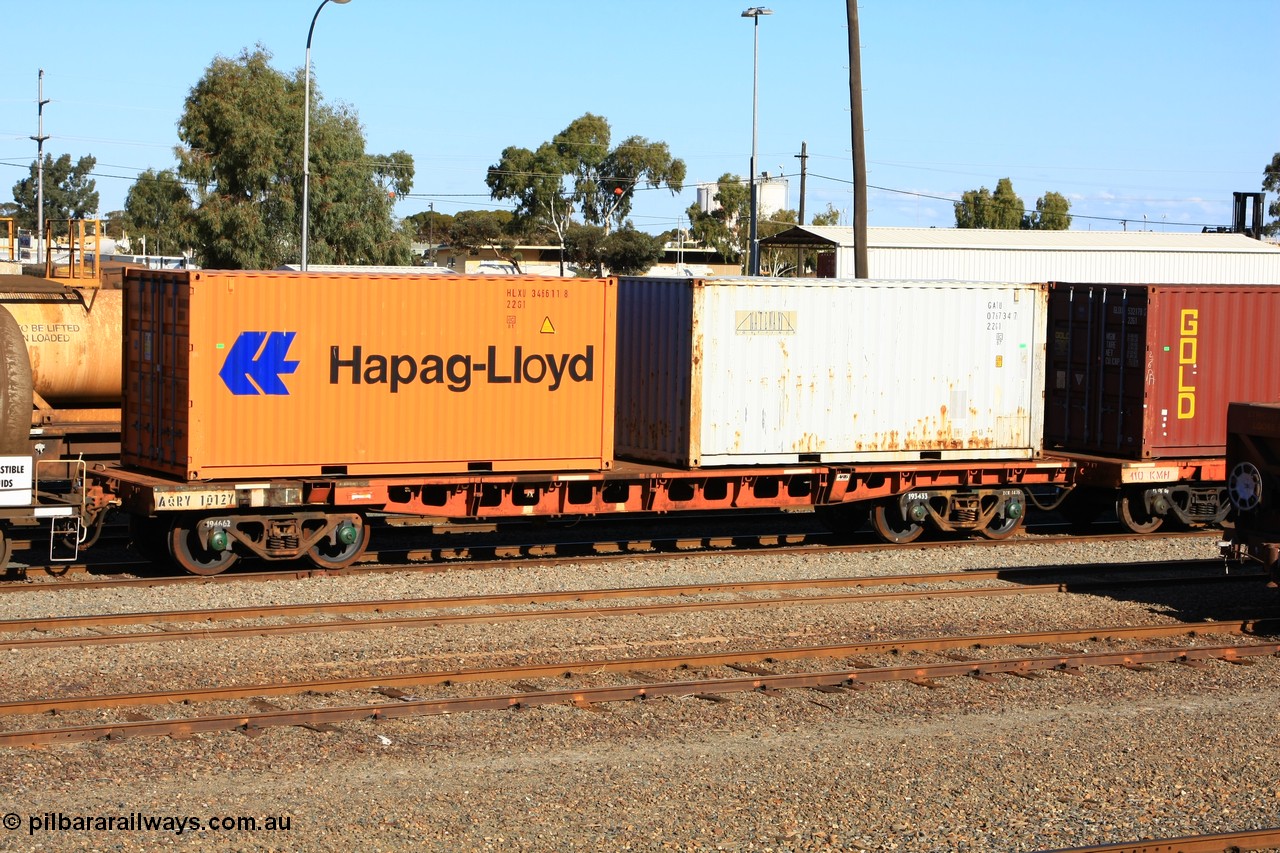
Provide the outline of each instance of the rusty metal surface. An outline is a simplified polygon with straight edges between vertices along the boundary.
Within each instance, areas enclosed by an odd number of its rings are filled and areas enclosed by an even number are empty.
[[[771,674],[752,663],[834,658],[873,654],[895,654],[1090,641],[1102,638],[1113,641],[1194,636],[1201,633],[1228,634],[1252,631],[1254,623],[1244,620],[1167,626],[1111,627],[1079,630],[960,636],[764,649],[641,658],[565,661],[542,664],[346,677],[295,682],[154,691],[146,693],[27,699],[0,702],[0,716],[65,712],[73,710],[223,700],[270,695],[295,695],[309,692],[326,693],[372,689],[396,689],[460,683],[563,677],[582,673],[652,671],[725,666],[758,675]],[[1219,655],[1195,655],[1187,660],[1213,659]]]
[[[23,333],[30,354],[35,393],[54,408],[92,404],[118,406],[121,396],[122,294],[119,290],[72,286],[26,276],[8,276],[0,285],[0,301],[13,315]]]
[[[1233,853],[1280,848],[1280,828],[1266,828],[1246,831],[1154,840],[1128,842],[1092,846],[1060,849],[1042,853]]]
[[[0,594],[55,589],[91,589],[107,587],[142,587],[185,584],[237,583],[244,581],[273,581],[329,576],[330,571],[293,565],[278,569],[200,577],[186,574],[139,577],[80,578],[91,571],[106,573],[135,571],[148,564],[142,561],[108,562],[57,564],[51,567],[30,566],[5,579],[0,579]],[[458,546],[385,552],[366,551],[364,562],[341,570],[345,574],[363,573],[436,572],[460,567],[470,569],[503,567],[510,558],[494,554],[492,548]],[[650,558],[669,560],[682,554],[696,555],[704,552],[675,552],[655,546],[665,541],[660,536],[621,542],[612,537],[604,542],[593,543],[599,550],[589,556],[576,551],[570,558],[576,562]],[[1039,534],[1014,539],[1012,544],[1054,544],[1066,541],[1105,542],[1151,540],[1149,535],[1107,533],[1086,535]],[[876,542],[856,544],[788,544],[766,546],[776,553],[814,553],[819,550],[853,553],[883,550],[897,546]],[[1204,529],[1158,534],[1165,539],[1221,537],[1221,531]],[[555,565],[562,557],[528,553],[524,565]],[[913,549],[951,548],[955,543],[949,540],[913,542]],[[966,540],[966,547],[998,548],[1007,543],[983,539]],[[32,576],[47,574],[58,579],[50,582],[31,582]],[[758,553],[757,549],[738,548],[728,554]],[[15,546],[31,547],[30,541],[15,539]],[[521,546],[510,546],[514,549],[527,550]],[[584,545],[579,540],[570,545]]]
[[[708,601],[685,601],[661,604],[468,613],[433,613],[427,616],[386,617],[355,622],[344,620],[214,628],[204,625],[188,631],[131,632],[0,640],[0,650],[137,644],[192,639],[206,639],[395,628],[418,628],[519,621],[636,616],[709,611],[822,606],[870,602],[1034,595],[1097,591],[1134,586],[1134,581],[1117,579],[1071,583],[1023,584],[1018,586],[915,590],[880,593],[850,593]],[[124,614],[120,616],[70,617],[65,620],[15,620],[0,626],[5,631],[108,627],[113,625],[166,624],[182,621],[252,618],[285,615],[268,609],[232,609],[223,614],[216,610],[170,614]],[[1144,579],[1145,586],[1209,583],[1257,583],[1259,575],[1240,573],[1228,576],[1200,576]],[[407,602],[403,609],[434,608],[438,606],[469,606],[486,602],[463,599],[461,605],[446,599]],[[539,594],[497,597],[492,606],[539,602]],[[358,612],[336,605],[332,611],[340,613]],[[570,596],[551,594],[549,601],[560,601]],[[602,591],[601,597],[613,597],[610,592]],[[620,591],[628,597],[636,597],[629,591]],[[579,595],[584,600],[591,600],[590,594]],[[640,596],[660,594],[640,591]]]
[[[1046,286],[1006,283],[904,282],[729,277],[705,279],[620,278],[619,283],[619,407],[615,445],[619,455],[692,467],[749,464],[1034,458],[1041,450]]]
[[[999,660],[965,661],[897,667],[852,668],[813,673],[704,679],[547,691],[535,691],[461,699],[403,699],[393,703],[375,703],[299,711],[273,711],[164,720],[144,720],[0,733],[0,747],[78,742],[109,737],[184,735],[201,732],[259,729],[271,726],[310,726],[364,719],[382,719],[488,710],[505,710],[552,704],[584,705],[604,702],[690,695],[823,687],[846,687],[905,680],[921,684],[935,678],[962,676],[980,678],[1001,674],[1018,675],[1051,671],[1073,672],[1091,666],[1135,666],[1157,662],[1181,662],[1219,659],[1233,661],[1280,653],[1280,643],[1254,644],[1035,656]],[[524,677],[514,670],[503,670],[502,679]],[[123,704],[130,704],[128,695],[113,698]],[[380,679],[378,686],[387,687],[390,679]],[[665,669],[679,659],[665,659]],[[623,664],[636,667],[633,660]],[[562,665],[555,670],[563,676]]]

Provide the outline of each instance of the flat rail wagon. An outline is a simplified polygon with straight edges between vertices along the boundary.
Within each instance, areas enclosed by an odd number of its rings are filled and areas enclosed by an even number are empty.
[[[997,539],[1011,534],[1019,527],[1028,503],[1069,487],[1073,467],[1060,459],[858,466],[808,465],[690,469],[620,460],[608,470],[588,472],[484,472],[403,476],[281,478],[192,482],[113,466],[89,472],[90,480],[117,499],[139,524],[135,536],[151,541],[194,574],[214,574],[226,570],[243,554],[274,561],[305,558],[320,568],[339,569],[359,559],[369,544],[371,515],[383,513],[462,520],[491,520],[593,515],[658,514],[711,510],[812,509],[837,515],[871,511],[872,525],[895,541],[910,541],[920,536],[929,513],[928,502],[943,495],[956,509],[945,529],[975,530]]]
[[[90,480],[132,514],[136,541],[152,543],[193,573],[222,572],[242,554],[278,561],[304,557],[327,569],[349,565],[368,547],[371,516],[389,514],[472,520],[738,509],[819,509],[837,528],[867,518],[888,541],[911,542],[928,526],[1005,538],[1021,525],[1027,506],[1069,489],[1072,463],[1041,459],[1044,285],[803,281],[557,279],[186,271],[130,271],[126,282],[124,415],[121,464],[91,471]],[[871,370],[865,348],[848,344],[881,327],[887,314],[935,317],[930,353],[949,372],[903,398],[899,361],[886,352]],[[738,414],[735,401],[750,404],[743,425],[765,422],[737,442],[726,432]],[[681,438],[675,452],[639,440],[670,428]],[[907,417],[923,419],[918,431],[895,431],[890,423]],[[943,300],[948,311],[924,311]]]

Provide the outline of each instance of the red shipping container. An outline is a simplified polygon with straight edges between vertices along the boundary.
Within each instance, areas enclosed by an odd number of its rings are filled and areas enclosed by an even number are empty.
[[[475,471],[596,470],[612,466],[616,287],[612,280],[485,276],[129,270],[126,278],[122,463],[187,479],[449,473]]]
[[[1045,450],[1139,459],[1221,456],[1225,451],[1227,405],[1233,401],[1280,401],[1280,286],[1122,285],[1054,283],[1050,290],[1049,362],[1046,373]]]

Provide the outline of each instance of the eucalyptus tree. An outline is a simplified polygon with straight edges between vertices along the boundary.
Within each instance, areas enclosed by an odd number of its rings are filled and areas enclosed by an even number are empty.
[[[636,230],[632,222],[627,221],[618,229],[608,232],[599,225],[572,224],[567,231],[565,245],[566,256],[579,267],[578,276],[603,276],[607,272],[614,275],[636,276],[644,274],[663,258],[665,239]]]
[[[961,200],[954,205],[957,228],[1020,229],[1024,212],[1021,199],[1014,193],[1010,178],[1000,178],[994,195],[985,186],[964,193]]]
[[[519,221],[509,211],[477,210],[463,210],[453,216],[445,236],[451,248],[469,255],[475,255],[486,249],[493,252],[498,259],[511,264],[517,274],[522,274],[521,263],[523,256],[517,249],[521,237]]]
[[[1063,195],[1050,191],[1037,200],[1035,212],[1026,211],[1022,199],[1014,192],[1010,178],[999,179],[994,193],[983,187],[965,192],[954,207],[957,228],[1064,230],[1070,227],[1071,218],[1068,214],[1070,203]]]
[[[1274,193],[1280,193],[1280,151],[1273,156],[1269,164],[1264,169],[1264,179],[1262,185],[1262,190]],[[1272,221],[1263,226],[1262,230],[1264,234],[1273,235],[1280,234],[1280,196],[1269,204],[1267,213],[1273,217]]]
[[[1066,230],[1070,229],[1071,217],[1068,212],[1070,207],[1070,201],[1059,193],[1050,191],[1036,201],[1036,211],[1027,215],[1026,222],[1023,227],[1035,230]]]
[[[191,198],[186,188],[172,170],[153,171],[149,169],[142,173],[127,194],[124,211],[123,228],[130,240],[130,247],[137,254],[145,244],[147,253],[176,255],[194,246],[194,210]]]
[[[691,234],[695,239],[712,248],[727,261],[742,261],[748,252],[750,205],[750,191],[746,182],[740,175],[725,173],[718,179],[716,192],[713,198],[716,204],[715,208],[706,212],[694,203],[686,212],[691,224]]]
[[[260,46],[233,59],[216,57],[188,95],[179,123],[178,176],[195,187],[194,234],[202,265],[235,268],[271,268],[300,259],[301,226],[304,78],[301,68],[290,77],[270,67],[271,54]],[[393,203],[413,187],[413,159],[402,150],[386,156],[368,154],[357,114],[347,106],[327,106],[313,86],[310,152],[311,159],[309,260],[314,263],[377,264],[409,264],[411,255],[407,234],[394,226]]]
[[[69,154],[64,154],[55,159],[49,154],[45,154],[43,168],[43,202],[46,221],[62,219],[85,219],[96,215],[100,203],[92,173],[97,161],[93,156],[82,156],[73,164]],[[13,214],[19,227],[34,230],[37,226],[38,164],[32,161],[29,176],[18,181],[12,188],[14,201]]]
[[[611,128],[606,118],[588,113],[574,120],[553,138],[532,150],[514,145],[504,149],[498,163],[490,167],[486,180],[494,200],[515,200],[517,216],[524,220],[526,230],[542,229],[554,235],[562,248],[576,213],[587,224],[602,227],[605,233],[623,225],[631,210],[636,190],[642,187],[656,188],[665,187],[674,195],[682,189],[687,169],[683,160],[673,157],[666,143],[633,135],[611,148]]]

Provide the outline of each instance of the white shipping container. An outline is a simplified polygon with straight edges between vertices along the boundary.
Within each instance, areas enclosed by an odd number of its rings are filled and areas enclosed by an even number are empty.
[[[1043,397],[1047,288],[1039,284],[724,277],[699,279],[623,278],[619,280],[616,455],[689,467],[819,462],[872,463],[922,460],[1027,459],[1040,455],[1043,438]]]

